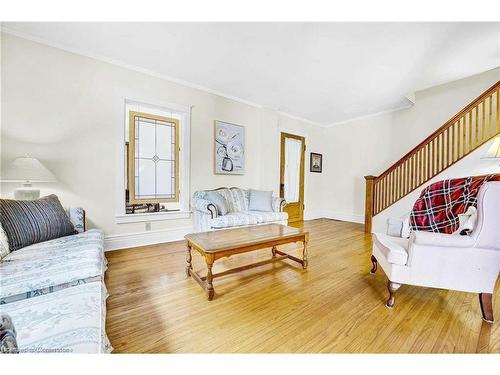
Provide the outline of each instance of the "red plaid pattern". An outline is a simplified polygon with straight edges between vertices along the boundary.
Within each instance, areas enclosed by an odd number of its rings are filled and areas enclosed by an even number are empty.
[[[435,232],[450,234],[456,231],[459,226],[459,220],[458,215],[464,213],[471,206],[477,207],[477,195],[482,184],[488,181],[500,181],[500,174],[477,176],[439,181],[430,185],[424,189],[414,205],[410,217],[410,225],[412,230]]]

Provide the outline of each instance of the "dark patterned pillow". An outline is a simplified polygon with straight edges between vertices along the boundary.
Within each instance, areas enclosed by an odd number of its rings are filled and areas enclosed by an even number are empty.
[[[10,251],[14,251],[26,246],[37,243],[77,233],[74,227],[56,195],[50,195],[39,199],[31,201],[0,199],[0,221],[8,239]]]

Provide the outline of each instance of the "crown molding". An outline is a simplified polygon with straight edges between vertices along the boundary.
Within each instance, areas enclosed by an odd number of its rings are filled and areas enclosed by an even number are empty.
[[[213,89],[187,81],[137,66],[86,51],[81,49],[68,47],[61,44],[7,27],[0,24],[0,31],[14,36],[48,46],[68,52],[79,55],[99,61],[107,63],[123,68],[168,81],[177,84],[205,92],[227,99],[261,109],[266,109],[267,106],[251,101]],[[324,125],[311,120],[300,117],[286,112],[275,110],[280,115],[293,119],[308,123],[315,126],[323,127]]]
[[[261,109],[269,109],[282,116],[322,128],[329,128],[334,126],[346,124],[357,121],[410,108],[415,103],[411,101],[411,97],[405,96],[410,104],[405,106],[361,116],[342,121],[329,124],[324,124],[298,116],[251,101],[197,84],[137,66],[96,54],[80,49],[70,47],[42,38],[10,28],[0,23],[0,31],[14,36],[58,49],[71,53],[89,58],[157,78],[183,86],[198,90],[253,107]]]
[[[413,104],[403,106],[392,109],[382,111],[371,114],[365,115],[347,120],[326,125],[323,127],[333,127],[335,126],[347,124],[361,120],[367,119],[378,116],[392,113],[407,109],[413,107]]]

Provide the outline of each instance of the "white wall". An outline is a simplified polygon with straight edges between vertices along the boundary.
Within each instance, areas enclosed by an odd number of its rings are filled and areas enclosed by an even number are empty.
[[[500,79],[500,67],[487,72],[415,93],[415,105],[407,109],[372,116],[336,125],[326,130],[327,145],[326,149],[330,166],[326,172],[325,203],[325,216],[362,222],[364,221],[364,205],[365,183],[364,176],[380,174],[474,99]],[[482,162],[476,157],[474,167],[466,163],[469,172],[465,169],[457,169],[459,174],[473,174],[475,170],[481,169]],[[408,205],[412,202],[406,201]]]
[[[136,238],[135,244],[152,239],[156,241],[181,238],[192,227],[191,219],[183,219],[151,222],[154,235],[134,235],[145,231],[144,223],[117,224],[115,220],[118,177],[116,172],[123,159],[120,149],[124,120],[124,102],[125,98],[158,105],[166,103],[192,105],[191,124],[191,191],[228,186],[239,186],[245,188],[272,189],[278,194],[279,180],[279,131],[284,129],[305,135],[308,151],[324,153],[324,129],[283,115],[275,111],[252,106],[121,67],[2,33],[2,127],[1,131],[2,163],[8,163],[16,157],[27,153],[40,159],[59,179],[59,183],[40,185],[42,194],[57,193],[64,205],[85,207],[91,226],[101,227],[116,248]],[[241,176],[213,175],[213,125],[215,118],[246,126],[246,173]],[[322,175],[306,172],[305,217],[314,217],[314,211],[321,207]],[[17,184],[3,183],[3,196],[10,197]]]

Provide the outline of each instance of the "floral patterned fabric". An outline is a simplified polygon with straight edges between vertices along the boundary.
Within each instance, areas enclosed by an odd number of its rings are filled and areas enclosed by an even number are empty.
[[[232,212],[240,212],[248,210],[249,204],[249,191],[237,188],[232,188],[234,189],[230,189],[231,195],[231,199],[233,210]]]
[[[229,206],[229,212],[231,213],[238,212],[237,207],[236,207],[233,199],[233,195],[230,189],[225,188],[223,189],[219,189],[215,190],[217,193],[221,195],[225,199]]]
[[[50,294],[8,304],[0,306],[0,313],[10,315],[16,330],[18,347],[21,353],[45,353],[49,352],[68,353],[110,353],[112,349],[105,332],[105,321],[107,292],[102,282],[93,282],[58,291]]]
[[[258,224],[287,221],[289,215],[285,212],[274,212],[254,211],[248,211],[244,213],[256,218]]]
[[[277,213],[282,212],[283,212],[283,209],[286,202],[284,198],[277,197],[273,197],[272,202],[273,211]]]
[[[278,222],[282,224],[287,224],[288,217],[287,213],[282,212],[285,202],[283,198],[273,197],[272,204],[273,211],[267,212],[261,212],[253,211],[252,214],[248,211],[249,203],[249,191],[238,188],[223,188],[214,190],[226,199],[229,206],[229,214],[221,216],[214,213],[207,208],[210,203],[207,197],[207,191],[198,191],[193,194],[193,200],[192,205],[194,208],[194,230],[197,232],[240,226],[255,225],[265,223]]]
[[[193,204],[196,210],[206,214],[211,215],[215,217],[217,214],[217,210],[214,204],[212,203],[208,200],[200,198],[194,200]]]
[[[6,303],[23,298],[27,298],[40,295],[58,289],[57,286],[72,285],[79,284],[95,277],[102,277],[106,268],[106,261],[103,250],[103,234],[101,230],[94,229],[83,233],[40,243],[25,247],[9,254],[3,259],[0,268],[0,303]]]
[[[83,233],[85,230],[85,211],[80,207],[71,207],[67,209],[67,214],[76,231],[79,233]]]
[[[8,240],[4,230],[0,222],[0,261],[11,252],[10,251]]]
[[[230,213],[226,215],[220,216],[210,221],[211,228],[226,228],[240,226],[250,225],[254,225],[258,224],[257,217],[245,213],[239,212],[241,213]]]
[[[55,292],[60,290],[79,285],[97,281],[103,281],[103,276],[93,276],[95,277],[90,277],[60,284],[57,285],[31,290],[21,294],[18,294],[0,298],[0,305],[14,302],[43,295]]]

